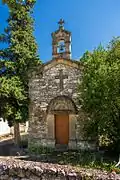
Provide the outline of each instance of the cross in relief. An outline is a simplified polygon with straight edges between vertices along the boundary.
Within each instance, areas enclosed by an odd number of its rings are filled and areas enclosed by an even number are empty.
[[[64,79],[66,79],[69,77],[67,75],[63,75],[63,70],[59,70],[59,75],[54,78],[61,80],[60,81],[60,88],[61,92],[64,88],[63,89]]]

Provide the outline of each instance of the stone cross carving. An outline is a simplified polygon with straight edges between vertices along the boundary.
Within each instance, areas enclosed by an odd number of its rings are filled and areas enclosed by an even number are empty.
[[[67,75],[63,75],[63,70],[59,70],[59,75],[54,78],[61,80],[60,81],[60,88],[61,92],[63,89],[63,85],[64,79],[67,79],[69,77]]]

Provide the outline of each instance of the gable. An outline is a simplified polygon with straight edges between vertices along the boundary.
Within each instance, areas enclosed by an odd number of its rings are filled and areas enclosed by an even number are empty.
[[[59,65],[57,64],[62,64],[66,66],[75,68],[79,69],[80,67],[80,63],[77,61],[69,60],[65,59],[61,58],[63,59],[55,59],[48,62],[43,65],[44,66],[44,70],[46,70],[52,68],[54,66]]]
[[[45,76],[47,76],[46,78],[50,79],[53,80],[53,79],[50,78],[52,77],[48,77],[51,76],[53,77],[51,78],[54,78],[58,76],[60,71],[64,72],[63,73],[63,76],[66,75],[69,77],[72,76],[78,76],[76,75],[80,73],[80,68],[79,70],[78,66],[65,63],[60,62],[58,63],[52,63],[51,65],[51,63],[44,66],[42,72],[42,76],[45,78]]]
[[[66,68],[70,68],[82,70],[82,63],[78,61],[73,60],[59,59],[53,59],[55,60],[48,61],[48,62],[41,65],[38,65],[40,66],[34,68],[29,71],[29,81],[32,77],[33,78],[36,76],[41,76],[44,72],[45,71],[46,71],[57,66],[57,65],[61,65],[60,64],[66,67]]]
[[[82,67],[78,61],[69,60],[63,59],[54,59],[56,60],[52,60],[44,64],[43,63],[42,70],[42,74],[41,78],[47,79],[45,80],[48,81],[46,80],[54,81],[60,81],[58,80],[57,80],[59,75],[60,75],[60,71],[62,71],[63,76],[68,76],[68,79],[72,78],[73,79],[78,79],[78,77],[81,73],[80,74],[81,68]],[[67,81],[66,79],[65,82]]]
[[[60,95],[64,95],[74,98],[72,97],[76,97],[77,89],[77,85],[78,81],[81,76],[81,71],[80,66],[78,62],[70,61],[72,60],[56,59],[58,60],[53,60],[41,66],[40,69],[38,67],[37,71],[34,71],[32,76],[29,81],[29,87],[30,97],[35,100],[38,100],[36,99],[46,102],[44,101],[49,101],[52,99],[50,98],[56,97]],[[59,74],[62,72],[62,75]]]

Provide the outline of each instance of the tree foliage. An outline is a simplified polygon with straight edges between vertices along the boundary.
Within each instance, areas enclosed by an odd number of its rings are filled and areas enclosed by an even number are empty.
[[[108,48],[104,49],[101,45],[91,53],[90,52],[86,52],[81,59],[83,63],[84,68],[83,73],[83,78],[79,84],[79,92],[81,92],[79,96],[79,100],[82,105],[83,109],[88,113],[89,119],[89,123],[87,127],[87,131],[89,136],[99,136],[100,140],[100,144],[107,146],[113,145],[111,146],[120,150],[120,38],[114,38],[109,44]]]
[[[18,76],[14,76],[10,78],[4,76],[0,78],[0,82],[1,86],[0,91],[0,101],[1,113],[0,113],[3,118],[8,120],[9,125],[15,124],[14,123],[14,121],[19,122],[25,122],[27,117],[27,95],[25,94],[24,87],[19,77]]]
[[[1,86],[0,91],[0,106],[1,111],[0,115],[8,120],[10,125],[14,122],[22,122],[26,120],[27,120],[28,112],[28,105],[29,101],[28,96],[28,71],[33,67],[39,64],[40,64],[40,62],[37,53],[37,45],[35,39],[33,35],[34,28],[33,27],[33,23],[34,21],[32,15],[32,10],[36,1],[34,0],[3,0],[3,3],[8,5],[9,10],[8,27],[4,29],[4,34],[0,34],[0,39],[1,43],[7,43],[8,47],[0,50],[0,82]]]
[[[5,28],[5,34],[3,34],[0,36],[0,40],[8,43],[8,48],[1,50],[0,54],[0,58],[12,62],[13,66],[15,67],[15,71],[18,76],[20,76],[20,77],[24,83],[26,82],[27,74],[29,69],[35,65],[37,65],[39,62],[37,54],[37,45],[34,38],[33,33],[33,19],[31,16],[32,11],[31,11],[35,2],[35,0],[28,0],[24,1],[20,0],[19,1],[9,0],[10,1],[5,0],[4,3],[7,3],[8,7],[9,5],[10,15],[8,19],[8,26],[9,27]]]

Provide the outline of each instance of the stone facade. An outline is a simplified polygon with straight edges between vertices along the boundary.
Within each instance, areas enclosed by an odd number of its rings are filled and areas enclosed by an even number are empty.
[[[31,72],[29,83],[29,95],[30,99],[29,116],[29,146],[45,146],[53,148],[57,147],[57,144],[59,144],[59,140],[62,140],[60,136],[60,130],[61,132],[61,136],[63,132],[64,122],[56,131],[56,115],[61,115],[66,114],[69,119],[68,126],[64,131],[66,137],[66,141],[69,140],[65,145],[70,149],[95,149],[95,144],[91,142],[86,140],[83,129],[84,129],[84,123],[86,119],[84,114],[81,109],[78,102],[77,91],[78,82],[81,78],[82,74],[82,68],[81,64],[77,61],[71,60],[69,55],[70,53],[70,47],[67,46],[70,41],[70,34],[64,29],[62,25],[58,28],[60,29],[54,33],[53,40],[57,42],[61,40],[65,40],[65,52],[63,52],[63,57],[61,52],[57,52],[56,56],[53,56],[53,60],[36,68],[36,70]],[[56,136],[59,129],[59,137]],[[55,38],[59,36],[60,34],[59,38]],[[54,42],[53,45],[54,47]]]
[[[77,87],[78,81],[81,77],[81,70],[80,66],[77,62],[70,60],[61,59],[57,59],[50,62],[44,65],[33,72],[29,82],[29,94],[31,102],[30,101],[29,118],[29,144],[35,144],[40,146],[55,147],[56,142],[55,141],[55,119],[54,115],[57,113],[69,113],[69,142],[68,147],[74,149],[80,148],[84,149],[89,148],[89,144],[86,141],[83,134],[84,121],[85,117],[81,110],[80,114],[80,107],[77,100]],[[69,77],[63,80],[63,88],[61,91],[60,84],[60,80],[55,78],[59,75],[60,70],[62,70],[63,74]],[[77,114],[79,110],[79,115]]]

